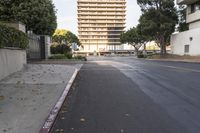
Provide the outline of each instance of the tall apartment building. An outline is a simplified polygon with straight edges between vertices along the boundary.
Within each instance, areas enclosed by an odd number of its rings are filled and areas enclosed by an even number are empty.
[[[124,0],[77,0],[78,9],[78,31],[79,35],[78,35],[81,42],[84,47],[82,51],[87,53],[92,52],[104,52],[112,50],[115,50],[120,44],[120,35],[124,30],[125,26],[126,6],[126,1]]]
[[[200,55],[200,1],[198,0],[177,0],[177,4],[182,5],[180,4],[187,5],[186,21],[189,25],[189,30],[187,31],[176,34],[174,34],[171,36],[172,52],[173,54],[184,55]]]

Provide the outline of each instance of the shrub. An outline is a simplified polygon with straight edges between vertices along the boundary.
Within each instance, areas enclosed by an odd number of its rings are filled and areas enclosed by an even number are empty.
[[[65,55],[68,59],[72,59],[72,56],[74,56],[70,53],[66,53]]]
[[[0,24],[0,48],[7,47],[12,47],[21,48],[23,49],[27,48],[28,44],[29,40],[28,42],[28,38],[26,34],[20,31],[10,27],[8,27],[4,25]]]
[[[87,58],[85,56],[77,55],[79,56],[75,56],[74,59],[80,60],[87,61]]]
[[[51,54],[66,54],[70,52],[71,51],[70,47],[64,44],[53,44],[53,46],[52,44],[50,48]]]
[[[49,59],[67,59],[67,57],[63,54],[57,54],[50,56]]]
[[[137,57],[138,58],[144,58],[146,57],[142,54],[138,54]]]

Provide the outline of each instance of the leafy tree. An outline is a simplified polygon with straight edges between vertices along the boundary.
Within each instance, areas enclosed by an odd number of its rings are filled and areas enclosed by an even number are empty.
[[[141,8],[142,14],[139,21],[140,22],[139,27],[141,27],[141,31],[144,35],[148,36],[149,39],[154,40],[160,45],[161,49],[161,53],[162,55],[166,53],[166,47],[169,43],[169,39],[171,34],[175,31],[175,27],[178,22],[178,18],[175,7],[174,0],[137,0],[138,3]]]
[[[80,46],[81,44],[77,36],[73,33],[67,30],[63,29],[57,29],[53,35],[52,37],[52,41],[55,43],[60,44],[65,44],[69,46],[71,46],[72,43],[78,43],[76,44]]]
[[[57,26],[56,17],[56,13],[54,5],[52,1],[53,0],[1,0],[0,3],[0,21],[19,21],[25,24],[26,24],[26,26],[27,30],[31,30],[35,33],[37,34],[41,34],[52,35],[54,32]]]
[[[133,46],[135,49],[136,55],[138,55],[139,50],[142,45],[144,44],[146,39],[145,38],[141,33],[140,35],[140,31],[139,28],[136,28],[134,27],[125,32],[121,34],[121,35],[120,39],[121,43],[128,43],[128,44]]]
[[[179,23],[178,27],[178,31],[181,32],[189,30],[189,26],[186,22],[186,16],[187,10],[187,6],[183,5],[180,5],[178,9]]]

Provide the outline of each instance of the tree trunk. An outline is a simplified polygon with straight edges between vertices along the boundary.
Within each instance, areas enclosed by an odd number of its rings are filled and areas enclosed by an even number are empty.
[[[136,54],[134,55],[138,56],[139,51],[137,47],[133,47],[135,48],[135,52]]]
[[[144,43],[144,51],[146,51],[146,43]]]
[[[164,48],[164,54],[166,55],[167,54],[166,45],[165,43]]]
[[[160,41],[161,53],[159,53],[163,56],[165,53],[165,49],[166,49],[164,41],[164,36],[162,34],[160,37]]]

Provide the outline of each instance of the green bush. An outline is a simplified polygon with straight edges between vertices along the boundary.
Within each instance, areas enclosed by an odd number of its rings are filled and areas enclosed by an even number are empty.
[[[19,48],[26,49],[28,45],[28,38],[26,34],[20,31],[13,28],[8,27],[4,25],[0,24],[0,48],[7,47],[14,47]]]
[[[65,55],[68,59],[72,59],[73,55],[70,53],[66,53]]]
[[[53,44],[53,46],[52,44],[50,48],[51,54],[66,54],[70,52],[71,51],[70,47],[64,44]]]
[[[74,59],[80,60],[87,61],[87,58],[85,56],[77,55],[79,56],[75,56]]]
[[[144,58],[146,57],[142,54],[138,54],[137,57],[138,58]]]
[[[50,56],[49,59],[67,59],[67,57],[63,54],[57,54]]]

